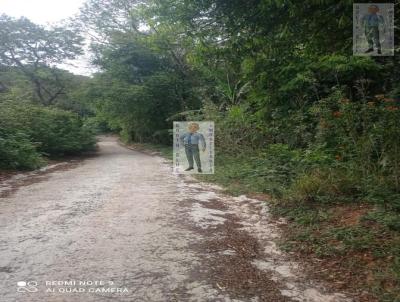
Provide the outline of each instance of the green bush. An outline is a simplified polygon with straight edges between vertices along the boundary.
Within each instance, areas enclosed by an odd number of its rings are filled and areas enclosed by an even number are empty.
[[[41,166],[43,162],[40,155],[36,150],[34,144],[30,141],[28,136],[24,133],[15,131],[13,132],[8,129],[0,128],[0,169],[35,169]]]
[[[217,126],[215,130],[215,145],[219,147],[225,154],[234,155],[253,151],[259,146],[263,145],[263,135],[259,131],[255,131],[256,127],[256,117],[247,105],[240,106],[240,105],[229,106],[226,110],[221,112],[217,106],[209,102],[204,103],[203,115],[199,118],[206,120],[214,121]],[[191,119],[196,120],[195,115]]]
[[[345,179],[358,179],[358,185],[365,199],[400,211],[400,129],[399,125],[400,113],[398,100],[382,95],[369,96],[364,87],[368,82],[360,82],[359,92],[362,97],[359,101],[350,100],[338,89],[334,90],[331,95],[314,106],[313,111],[319,119],[319,124],[317,134],[317,141],[324,144],[334,160],[329,166],[333,167],[340,166]]]
[[[83,126],[82,122],[78,115],[67,111],[53,108],[48,108],[28,103],[18,103],[10,101],[0,103],[0,167],[4,168],[19,169],[33,169],[38,167],[42,162],[40,159],[41,155],[54,156],[73,154],[94,149],[95,144],[95,139],[92,131],[88,128]]]
[[[5,102],[0,104],[0,117],[2,126],[9,129],[17,129],[27,135],[33,143],[37,146],[37,150],[41,153],[51,156],[56,156],[68,154],[73,154],[92,149],[94,147],[95,141],[93,134],[90,130],[84,127],[82,122],[78,115],[70,112],[54,108],[48,108],[27,103],[18,104],[14,102]]]

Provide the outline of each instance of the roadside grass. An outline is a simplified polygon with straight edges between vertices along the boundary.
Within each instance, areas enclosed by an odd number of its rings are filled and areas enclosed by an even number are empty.
[[[318,264],[313,266],[311,274],[326,280],[339,289],[367,291],[378,300],[387,302],[400,301],[400,233],[389,228],[377,220],[370,219],[371,215],[380,212],[380,216],[385,214],[370,205],[360,204],[350,205],[323,206],[323,208],[316,206],[294,206],[290,209],[277,206],[272,207],[274,214],[288,217],[289,223],[283,230],[284,235],[279,243],[282,249],[299,257]]]
[[[217,152],[215,160],[215,174],[211,175],[197,175],[198,178],[204,181],[213,182],[220,184],[226,189],[227,193],[237,196],[237,195],[244,194],[263,196],[264,198],[277,197],[281,196],[287,179],[289,178],[286,171],[278,171],[269,165],[265,165],[264,161],[257,156],[244,153],[234,155],[236,156],[222,154]]]
[[[294,181],[293,172],[295,168],[286,157],[270,160],[270,156],[243,154],[229,155],[216,152],[215,175],[194,175],[200,180],[219,184],[225,188],[226,192],[236,196],[242,194],[260,197],[267,201],[272,214],[276,217],[285,217],[289,223],[282,227],[283,236],[279,244],[281,248],[306,264],[309,275],[329,282],[333,288],[359,293],[362,301],[400,302],[400,214],[385,208],[347,196],[354,191],[352,181],[340,177],[345,190],[345,194],[331,195],[325,193],[331,189],[328,184],[319,184],[326,191],[321,193],[322,199],[308,199],[306,195],[313,190],[314,179],[324,178],[318,175],[303,182],[298,190],[294,192],[289,189],[298,186]],[[172,159],[172,148],[160,145],[140,144],[142,148],[158,152],[167,159]],[[306,193],[296,199],[296,192]]]

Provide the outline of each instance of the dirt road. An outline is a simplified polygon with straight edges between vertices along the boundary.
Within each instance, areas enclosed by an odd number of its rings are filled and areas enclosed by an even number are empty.
[[[352,301],[341,294],[327,294],[321,286],[303,277],[299,265],[288,261],[277,248],[273,240],[278,235],[276,225],[270,222],[267,208],[259,201],[240,196],[235,198],[224,195],[218,187],[197,182],[190,177],[172,175],[169,163],[159,157],[130,150],[119,145],[114,137],[103,137],[99,143],[100,149],[98,155],[74,164],[61,165],[42,172],[18,175],[2,184],[0,204],[0,301],[80,302],[123,301],[315,301]]]

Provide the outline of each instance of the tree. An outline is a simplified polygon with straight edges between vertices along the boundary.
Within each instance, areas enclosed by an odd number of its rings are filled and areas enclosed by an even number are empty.
[[[0,15],[0,65],[11,67],[15,67],[27,77],[33,86],[37,97],[42,104],[48,105],[53,103],[65,90],[65,86],[61,78],[60,70],[54,66],[69,59],[73,59],[78,55],[82,53],[82,47],[83,39],[76,30],[69,29],[58,26],[48,29],[44,27],[33,23],[25,18],[15,19],[5,15]]]
[[[84,5],[82,9],[79,18],[75,20],[79,25],[86,27],[88,35],[89,33],[96,42],[105,43],[112,33],[118,32],[122,32],[126,33],[132,31],[139,32],[140,23],[136,17],[132,13],[135,7],[144,2],[141,0],[88,0]]]
[[[92,87],[88,88],[86,98],[93,101],[98,115],[107,120],[112,128],[121,130],[125,139],[142,141],[169,142],[168,130],[171,123],[167,119],[179,112],[194,108],[198,109],[201,104],[193,89],[196,85],[196,78],[186,59],[185,41],[180,36],[176,34],[177,28],[171,26],[163,27],[158,24],[152,23],[145,11],[147,7],[140,5],[142,1],[118,0],[105,0],[103,1],[89,1],[83,11],[80,19],[86,21],[86,28],[97,33],[100,40],[94,39],[92,47],[96,49],[94,62],[102,71],[101,75],[95,76]],[[99,19],[100,13],[111,14],[109,20]]]

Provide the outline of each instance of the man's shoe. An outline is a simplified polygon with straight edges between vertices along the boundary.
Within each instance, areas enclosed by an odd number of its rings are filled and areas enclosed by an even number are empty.
[[[198,172],[201,173],[202,173],[202,169],[200,168],[198,168]]]
[[[187,167],[189,168],[185,169],[185,171],[189,171],[195,169],[192,167]]]
[[[369,48],[369,49],[365,51],[365,53],[369,53],[374,51],[374,49],[373,48]]]

